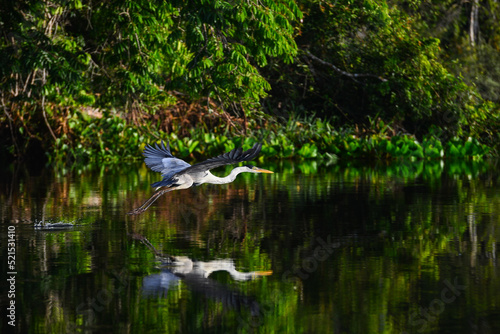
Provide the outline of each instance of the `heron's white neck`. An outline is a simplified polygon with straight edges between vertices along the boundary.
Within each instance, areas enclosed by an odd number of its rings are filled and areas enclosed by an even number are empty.
[[[212,175],[211,179],[206,183],[220,184],[224,184],[233,182],[236,178],[237,175],[243,172],[247,172],[250,170],[246,167],[235,167],[230,173],[230,174],[225,177],[219,177]]]

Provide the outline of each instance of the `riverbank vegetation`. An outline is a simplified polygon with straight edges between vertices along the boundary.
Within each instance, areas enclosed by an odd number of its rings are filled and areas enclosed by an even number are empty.
[[[242,1],[99,1],[36,0],[7,3],[0,10],[0,100],[2,111],[0,118],[1,157],[8,160],[25,158],[67,163],[95,161],[115,162],[140,158],[144,144],[162,139],[171,141],[174,154],[197,159],[258,140],[264,141],[263,156],[285,158],[321,158],[329,160],[357,158],[400,159],[482,158],[499,155],[500,129],[500,61],[500,23],[495,19],[500,13],[500,6],[494,1],[397,1],[315,1],[261,1],[257,3]]]

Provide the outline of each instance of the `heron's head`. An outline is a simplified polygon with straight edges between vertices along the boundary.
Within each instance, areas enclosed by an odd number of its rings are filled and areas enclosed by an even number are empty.
[[[244,165],[243,168],[246,168],[245,172],[258,173],[273,173],[272,171],[264,169],[251,165]]]

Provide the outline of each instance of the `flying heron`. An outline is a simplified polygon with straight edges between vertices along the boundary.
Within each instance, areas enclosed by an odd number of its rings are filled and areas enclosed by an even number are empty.
[[[205,183],[218,184],[224,184],[233,182],[238,174],[245,172],[254,173],[272,173],[274,172],[250,165],[235,167],[227,177],[218,177],[209,172],[211,169],[240,162],[253,160],[260,152],[262,144],[257,143],[250,149],[245,151],[241,148],[236,148],[228,152],[193,165],[186,162],[173,156],[170,151],[170,146],[168,142],[166,148],[162,140],[160,146],[155,142],[155,146],[147,145],[144,150],[145,162],[148,167],[153,171],[162,173],[163,180],[153,183],[151,186],[156,188],[156,192],[143,204],[139,207],[129,212],[130,215],[137,215],[147,210],[151,204],[159,198],[163,194],[174,190],[185,189]]]

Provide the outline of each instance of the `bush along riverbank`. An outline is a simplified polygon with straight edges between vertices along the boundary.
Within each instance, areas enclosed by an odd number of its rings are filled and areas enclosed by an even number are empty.
[[[187,160],[196,161],[223,153],[239,146],[247,148],[257,141],[264,143],[261,155],[267,159],[321,159],[331,162],[341,159],[409,160],[428,159],[480,159],[498,155],[496,148],[488,147],[475,138],[467,137],[456,137],[445,140],[439,138],[439,131],[432,132],[420,139],[410,134],[395,132],[392,127],[378,120],[362,130],[357,127],[335,127],[331,122],[313,117],[303,118],[291,117],[286,121],[266,116],[257,121],[234,117],[228,115],[203,113],[196,119],[187,115],[165,119],[147,118],[133,121],[125,119],[113,113],[105,113],[99,117],[91,117],[74,114],[67,118],[63,127],[68,129],[54,141],[53,149],[46,153],[47,162],[57,164],[76,164],[97,162],[110,164],[142,159],[142,151],[146,144],[162,141],[169,141],[174,155]]]

